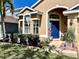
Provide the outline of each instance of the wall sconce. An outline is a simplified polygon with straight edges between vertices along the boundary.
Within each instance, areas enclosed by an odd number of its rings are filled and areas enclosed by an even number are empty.
[[[77,19],[77,23],[79,23],[79,16]]]
[[[70,20],[70,26],[72,26],[73,22],[73,20]]]

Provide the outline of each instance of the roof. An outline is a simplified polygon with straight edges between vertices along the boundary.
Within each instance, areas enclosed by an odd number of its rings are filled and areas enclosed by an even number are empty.
[[[25,6],[20,12],[20,13],[24,11],[26,9],[28,9],[32,11],[36,11],[35,10],[29,7]]]
[[[76,5],[70,8],[69,10],[73,10],[79,7],[79,4],[76,4]]]
[[[13,16],[6,16],[4,21],[6,22],[13,23],[17,23],[18,22],[17,18],[16,18]]]
[[[79,10],[66,10],[68,11],[64,11],[63,14],[66,15],[70,14],[79,13]]]
[[[79,4],[78,4],[74,6],[68,10],[64,11],[63,14],[65,15],[70,14],[79,13]]]
[[[37,5],[43,1],[44,0],[39,0],[30,7],[33,8],[37,6]]]

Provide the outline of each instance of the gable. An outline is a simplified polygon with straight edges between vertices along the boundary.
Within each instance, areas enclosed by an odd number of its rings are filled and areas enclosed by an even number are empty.
[[[79,0],[74,0],[76,1],[72,0],[54,0],[48,1],[50,0],[46,0],[42,1],[39,5],[37,5],[34,9],[44,12],[48,11],[49,9],[57,6],[64,6],[70,8],[79,3]]]
[[[20,12],[20,14],[24,14],[29,13],[34,11],[35,10],[29,7],[24,7]]]

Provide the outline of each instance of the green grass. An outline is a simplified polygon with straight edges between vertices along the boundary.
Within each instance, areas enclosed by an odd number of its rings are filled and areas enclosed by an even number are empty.
[[[43,49],[36,48],[34,47],[35,48],[31,47],[22,45],[8,44],[0,44],[0,59],[77,59],[75,58],[62,55],[64,56],[61,56],[57,55],[57,54],[45,52]]]

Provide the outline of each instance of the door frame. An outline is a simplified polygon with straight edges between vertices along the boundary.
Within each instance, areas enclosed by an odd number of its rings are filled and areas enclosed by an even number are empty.
[[[61,24],[60,19],[50,19],[50,21],[58,21],[59,22],[59,38],[55,38],[55,39],[51,36],[52,39],[55,40],[60,40],[61,36],[61,27],[60,26],[61,26],[60,22]]]

